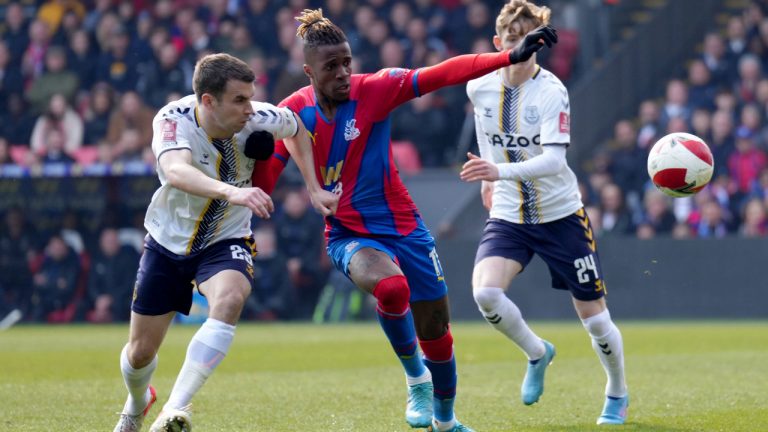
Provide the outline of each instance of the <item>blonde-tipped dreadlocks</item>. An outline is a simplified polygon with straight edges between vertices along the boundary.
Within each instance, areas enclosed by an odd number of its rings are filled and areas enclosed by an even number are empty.
[[[297,30],[297,36],[303,39],[305,48],[313,48],[320,45],[336,45],[342,43],[347,42],[347,38],[342,30],[327,18],[323,17],[322,13],[322,9],[313,10],[309,9],[305,9],[300,16],[294,18],[301,23]]]

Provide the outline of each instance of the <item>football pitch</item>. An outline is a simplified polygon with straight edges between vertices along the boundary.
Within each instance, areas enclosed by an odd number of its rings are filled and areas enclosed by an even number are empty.
[[[376,323],[325,326],[251,323],[239,325],[231,352],[193,402],[194,431],[411,431],[404,421],[405,383],[403,372]],[[629,431],[768,431],[768,322],[618,322],[625,340],[626,364],[631,399],[628,425],[607,429]],[[112,431],[126,394],[118,368],[119,352],[127,336],[127,325],[115,326],[16,326],[0,335],[0,431]],[[557,346],[557,357],[547,373],[546,390],[540,402],[528,408],[519,401],[519,388],[525,366],[523,354],[483,322],[456,322],[453,326],[459,369],[458,419],[478,431],[589,431],[606,429],[593,425],[603,404],[604,373],[580,323],[574,322],[531,322],[532,328]],[[144,427],[146,431],[169,394],[189,341],[197,326],[174,326],[169,331],[153,381],[160,399]]]

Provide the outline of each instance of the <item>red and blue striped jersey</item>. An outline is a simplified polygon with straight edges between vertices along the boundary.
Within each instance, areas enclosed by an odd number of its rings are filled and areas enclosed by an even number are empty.
[[[351,231],[363,235],[383,235],[406,236],[417,227],[418,211],[401,180],[394,164],[390,142],[390,112],[399,105],[413,98],[447,86],[463,83],[510,64],[508,51],[501,52],[455,56],[436,65],[414,70],[395,68],[382,70],[373,74],[352,75],[350,83],[350,100],[338,106],[334,119],[326,119],[320,108],[312,86],[303,87],[280,103],[280,107],[287,107],[299,115],[314,143],[313,153],[317,178],[326,189],[341,194],[337,214],[326,219],[326,232],[331,233],[334,229]],[[253,172],[253,185],[271,193],[277,180],[289,157],[289,153],[282,142],[277,142],[273,156],[269,161],[257,162]]]
[[[418,70],[395,69],[384,69],[374,74],[352,75],[350,83],[350,99],[337,107],[335,118],[327,119],[319,107],[313,87],[309,86],[302,88],[281,102],[280,106],[288,107],[300,116],[314,143],[313,153],[317,178],[323,187],[340,195],[338,210],[334,216],[327,218],[326,232],[341,228],[364,235],[382,235],[405,236],[412,232],[417,226],[418,211],[401,180],[393,160],[390,142],[390,112],[397,106],[419,95],[416,81]],[[275,156],[279,158],[288,154],[284,147],[278,146]]]

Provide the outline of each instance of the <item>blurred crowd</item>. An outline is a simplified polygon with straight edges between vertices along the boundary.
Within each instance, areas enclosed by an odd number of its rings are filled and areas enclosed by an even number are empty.
[[[662,96],[644,101],[638,106],[637,118],[621,120],[615,124],[613,137],[597,149],[585,170],[583,192],[584,200],[596,230],[602,235],[635,235],[642,239],[668,235],[677,238],[719,238],[727,236],[762,237],[768,235],[768,130],[765,121],[768,109],[768,0],[754,0],[743,12],[726,17],[724,28],[715,28],[704,37],[697,52],[682,64],[678,76],[671,76]],[[693,197],[671,199],[655,189],[649,181],[645,161],[649,150],[659,137],[674,132],[688,132],[702,138],[710,147],[713,154],[715,170],[711,185]]]
[[[276,103],[308,82],[302,71],[302,51],[295,34],[294,17],[304,8],[323,7],[324,14],[342,27],[349,37],[356,72],[372,72],[384,67],[419,67],[434,64],[455,54],[490,51],[498,0],[142,0],[124,1],[102,0],[0,1],[0,174],[10,167],[26,172],[52,165],[85,166],[138,164],[152,168],[155,163],[150,147],[153,115],[166,102],[191,93],[191,78],[195,60],[208,53],[225,51],[246,61],[257,74],[255,99]],[[706,35],[695,55],[681,63],[681,74],[670,77],[665,94],[646,100],[638,108],[637,117],[618,121],[613,137],[597,147],[581,178],[584,201],[597,235],[688,238],[759,237],[768,234],[768,128],[763,127],[768,110],[768,0],[756,0],[742,13],[729,17],[725,26]],[[47,322],[92,321],[126,321],[144,233],[140,217],[128,225],[106,217],[87,223],[74,211],[61,216],[58,226],[41,229],[25,208],[5,207],[0,232],[0,319],[12,310],[20,310],[24,320]],[[268,223],[254,220],[254,232],[260,253],[254,262],[256,283],[243,315],[245,319],[341,320],[363,316],[366,309],[358,291],[330,265],[324,251],[321,218],[311,210],[297,171],[286,170],[274,195],[276,214]],[[456,163],[457,136],[467,135],[468,109],[463,86],[452,87],[413,100],[393,112],[392,130],[396,159],[404,172]],[[644,168],[647,151],[660,136],[677,131],[695,133],[712,147],[716,172],[710,187],[691,198],[670,200],[650,185]],[[561,27],[562,42],[552,51],[544,50],[539,61],[567,83],[574,73],[577,32]],[[567,2],[539,2],[567,7]]]

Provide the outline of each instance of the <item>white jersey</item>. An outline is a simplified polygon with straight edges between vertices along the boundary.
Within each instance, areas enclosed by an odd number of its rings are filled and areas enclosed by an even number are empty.
[[[250,187],[254,161],[244,155],[244,147],[247,137],[255,130],[265,130],[274,134],[276,140],[296,135],[298,128],[298,123],[293,113],[287,108],[278,108],[268,103],[252,102],[254,113],[242,130],[229,139],[214,139],[208,136],[199,123],[196,96],[190,95],[164,106],[154,118],[152,148],[156,158],[168,150],[187,149],[192,152],[192,165],[208,176],[237,187]],[[177,255],[191,255],[218,241],[249,236],[252,213],[248,207],[231,205],[227,200],[205,198],[187,193],[173,187],[167,181],[166,176],[159,164],[157,169],[161,186],[154,194],[147,210],[144,225],[150,235],[161,245]]]
[[[507,87],[503,83],[500,69],[467,83],[467,93],[473,105],[477,139],[482,158],[497,163],[521,162],[542,154],[542,144],[570,144],[570,117],[568,92],[561,81],[550,72],[537,66],[534,76],[518,87]],[[515,223],[536,224],[557,220],[576,212],[582,205],[576,177],[565,163],[557,174],[526,181],[500,180],[495,182],[490,217]]]

